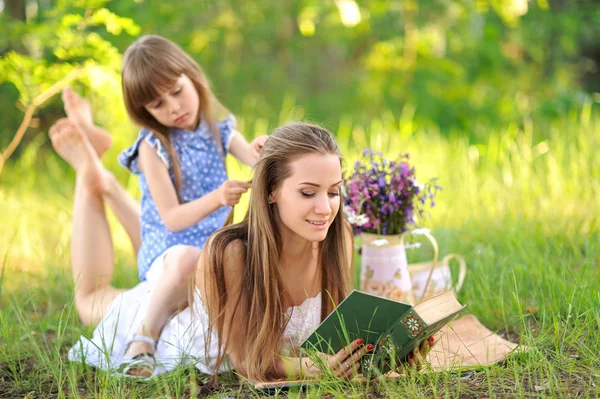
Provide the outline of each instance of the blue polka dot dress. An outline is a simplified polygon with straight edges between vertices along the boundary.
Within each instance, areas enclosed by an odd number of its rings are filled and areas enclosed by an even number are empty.
[[[118,159],[120,164],[139,176],[139,184],[141,191],[141,234],[142,244],[138,254],[138,268],[140,280],[144,281],[147,273],[154,260],[172,246],[180,244],[202,248],[210,235],[223,226],[231,207],[222,207],[190,228],[177,232],[170,231],[162,221],[151,195],[146,177],[139,169],[139,147],[142,141],[149,143],[157,152],[160,158],[168,168],[173,182],[174,180],[173,169],[169,155],[159,139],[150,130],[142,129],[134,144],[120,154]],[[195,131],[181,130],[173,130],[170,137],[173,147],[179,158],[182,181],[180,195],[182,203],[193,201],[217,189],[228,179],[223,158],[207,123],[203,120]],[[217,123],[221,138],[220,144],[226,157],[235,126],[235,118],[230,114],[225,120]]]

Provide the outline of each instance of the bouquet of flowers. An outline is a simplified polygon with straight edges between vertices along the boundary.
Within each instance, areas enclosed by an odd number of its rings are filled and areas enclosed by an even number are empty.
[[[381,235],[394,235],[403,233],[416,226],[417,219],[426,215],[426,206],[435,206],[434,198],[437,190],[441,190],[435,178],[424,184],[419,182],[415,175],[415,168],[410,166],[408,153],[399,155],[397,159],[389,160],[383,157],[382,153],[366,149],[363,153],[361,160],[357,161],[351,174],[345,178],[344,187],[345,200],[344,209],[349,222],[353,225],[355,235],[363,232]]]

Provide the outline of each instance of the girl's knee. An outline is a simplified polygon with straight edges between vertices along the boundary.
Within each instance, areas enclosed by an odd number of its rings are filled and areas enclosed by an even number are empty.
[[[88,307],[80,302],[81,301],[76,300],[75,303],[75,308],[79,317],[80,322],[85,326],[89,326],[92,324],[91,321],[91,315]]]
[[[109,285],[109,286],[99,288],[91,292],[79,291],[75,291],[75,308],[78,314],[81,323],[87,326],[92,325],[92,326],[97,325],[104,315],[115,298],[125,291],[122,289],[117,289]]]
[[[102,316],[98,309],[94,309],[94,302],[93,298],[89,295],[79,295],[75,294],[75,308],[79,317],[81,323],[86,326],[91,326],[96,324],[98,316]]]
[[[195,247],[183,246],[175,249],[166,256],[165,263],[165,269],[168,273],[172,273],[181,279],[186,281],[190,278],[194,277],[197,263],[200,256],[201,251]]]
[[[194,254],[186,254],[186,256],[182,257],[179,261],[177,268],[181,276],[187,279],[194,277],[199,256]]]

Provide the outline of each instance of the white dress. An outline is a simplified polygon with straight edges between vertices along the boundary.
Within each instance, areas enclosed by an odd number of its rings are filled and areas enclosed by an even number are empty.
[[[145,314],[153,289],[163,275],[162,262],[155,262],[148,272],[146,280],[115,298],[109,307],[104,317],[96,328],[91,339],[82,336],[69,351],[68,356],[70,361],[83,363],[106,370],[116,370],[122,362],[127,344],[135,334]],[[199,291],[196,290],[192,312],[188,307],[170,319],[164,327],[155,352],[156,366],[155,375],[171,371],[177,367],[193,365],[204,374],[215,374],[214,368],[218,347],[216,333],[214,333],[208,355],[205,351],[205,337],[207,333],[208,315],[200,298]],[[308,298],[303,304],[287,309],[289,321],[284,332],[284,349],[289,352],[303,342],[320,323],[321,303],[321,293],[312,298]],[[217,372],[222,372],[231,368],[229,362],[225,362]]]

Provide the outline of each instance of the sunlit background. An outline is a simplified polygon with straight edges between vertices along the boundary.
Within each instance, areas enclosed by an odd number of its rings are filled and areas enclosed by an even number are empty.
[[[285,122],[300,119],[320,123],[334,133],[350,166],[365,147],[384,152],[388,156],[409,151],[420,181],[438,176],[442,188],[430,217],[419,222],[437,237],[442,255],[454,251],[466,257],[469,272],[459,299],[488,327],[518,333],[539,349],[531,361],[491,372],[495,378],[509,378],[505,386],[528,387],[514,382],[521,376],[542,387],[547,370],[562,370],[554,392],[559,398],[588,387],[582,396],[599,396],[589,382],[568,384],[572,371],[577,382],[598,376],[598,336],[600,296],[598,258],[600,251],[600,119],[600,7],[596,1],[574,0],[323,0],[109,1],[99,0],[0,0],[0,310],[0,378],[4,360],[26,356],[28,338],[12,344],[8,337],[28,337],[31,331],[59,331],[63,350],[81,330],[75,321],[65,330],[61,315],[72,294],[69,260],[70,224],[74,174],[53,152],[47,137],[48,126],[64,115],[58,90],[67,83],[91,101],[96,122],[111,132],[115,145],[102,159],[134,196],[138,195],[137,180],[116,163],[117,154],[132,143],[138,129],[128,122],[121,98],[120,71],[123,50],[141,34],[161,34],[181,45],[205,70],[219,99],[238,119],[239,129],[250,139]],[[135,261],[125,234],[111,217],[117,255],[117,285],[131,287],[136,281]],[[252,171],[229,158],[231,178],[249,178]],[[532,331],[524,308],[540,310]],[[462,385],[449,380],[446,388],[460,397]],[[432,255],[425,249],[410,258],[425,260]],[[62,364],[59,352],[44,364]],[[574,352],[584,360],[585,367],[573,360]],[[235,217],[242,217],[245,197]]]

